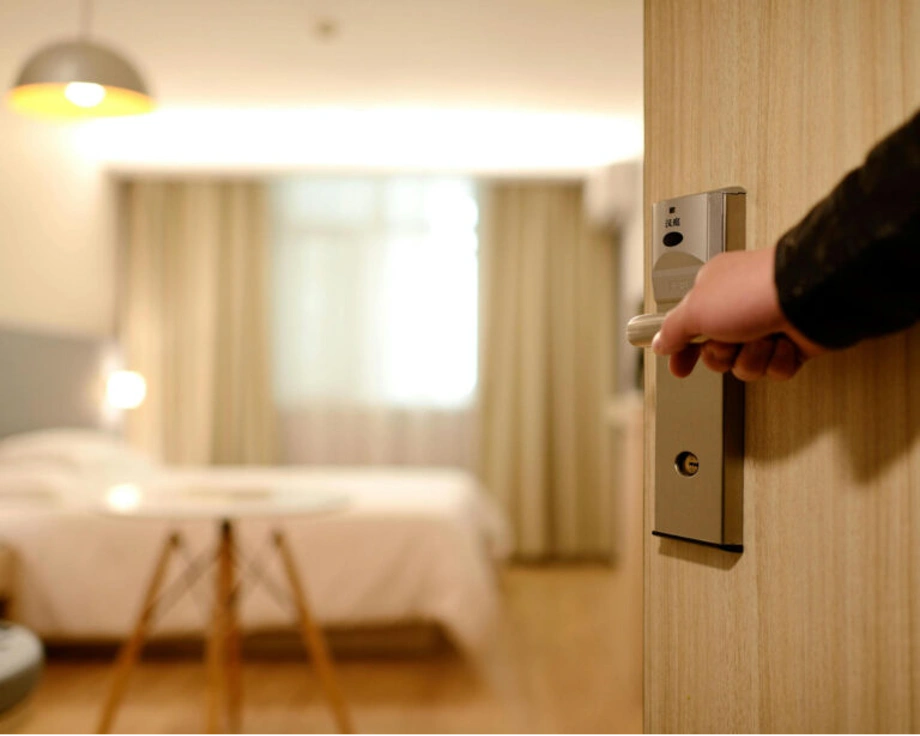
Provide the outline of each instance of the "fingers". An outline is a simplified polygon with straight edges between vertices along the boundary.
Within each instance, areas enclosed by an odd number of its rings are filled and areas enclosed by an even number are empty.
[[[742,345],[711,340],[701,345],[691,344],[670,356],[669,367],[673,375],[682,379],[690,374],[699,360],[709,369],[719,373],[732,372],[737,379],[747,382],[766,378],[779,381],[791,379],[802,366],[806,358],[791,340],[781,334],[746,343]]]
[[[700,333],[694,331],[689,323],[686,297],[668,313],[659,331],[655,336],[652,345],[653,351],[659,355],[672,355],[684,350],[690,341]],[[692,363],[696,362],[695,355]]]
[[[775,341],[771,338],[761,338],[742,345],[732,367],[732,373],[741,381],[753,381],[764,377],[768,366],[773,356],[775,348]]]
[[[697,344],[690,344],[683,349],[671,355],[669,359],[669,368],[672,374],[680,379],[690,375],[698,360],[700,353],[701,346]]]
[[[766,371],[766,376],[773,380],[787,380],[793,377],[804,363],[805,358],[791,341],[782,336],[777,338],[774,353]]]
[[[711,340],[704,343],[701,347],[701,357],[702,361],[707,368],[716,372],[723,373],[731,371],[741,348],[739,344],[727,343]]]

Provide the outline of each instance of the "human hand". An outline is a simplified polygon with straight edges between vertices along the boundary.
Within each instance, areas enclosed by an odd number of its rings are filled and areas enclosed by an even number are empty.
[[[670,355],[669,368],[676,377],[690,375],[699,358],[711,370],[722,373],[730,371],[740,380],[750,381],[765,377],[780,381],[792,378],[807,359],[823,353],[826,349],[808,340],[789,323],[781,309],[774,278],[774,248],[720,254],[705,264],[698,272],[694,286],[667,316],[651,345],[657,355]],[[701,334],[710,339],[701,344],[691,344],[690,340]]]

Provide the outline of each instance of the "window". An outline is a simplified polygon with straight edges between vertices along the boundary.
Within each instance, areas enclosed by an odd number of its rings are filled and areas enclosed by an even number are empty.
[[[273,228],[272,282],[275,394],[280,407],[293,409],[319,402],[342,406],[457,409],[470,405],[476,386],[478,297],[477,232],[478,209],[473,181],[460,178],[412,177],[369,178],[295,177],[278,180],[271,188]]]

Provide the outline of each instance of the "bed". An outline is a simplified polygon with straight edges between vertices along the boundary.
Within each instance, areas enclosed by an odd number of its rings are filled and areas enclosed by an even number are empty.
[[[233,494],[264,487],[302,494],[335,492],[347,500],[341,508],[323,515],[241,519],[236,526],[239,550],[265,570],[268,583],[248,585],[239,607],[241,628],[249,634],[289,627],[294,611],[270,583],[284,578],[270,546],[270,530],[280,527],[289,542],[319,623],[334,629],[366,629],[405,625],[436,625],[460,649],[473,653],[487,646],[500,606],[497,566],[509,552],[507,525],[496,504],[470,473],[446,468],[344,467],[170,467],[158,463],[131,448],[92,411],[95,393],[82,384],[97,380],[104,348],[95,341],[0,331],[0,507],[0,542],[12,550],[16,563],[11,616],[50,642],[116,641],[129,633],[158,555],[170,530],[179,530],[185,543],[169,569],[167,584],[180,585],[185,564],[210,550],[216,541],[216,525],[208,518],[175,522],[156,518],[119,518],[99,512],[99,501],[115,488],[133,485],[165,492],[201,489]],[[207,574],[168,607],[155,623],[153,638],[197,636],[206,628],[213,585]],[[36,366],[41,366],[41,386],[55,386],[53,392],[36,389]]]
[[[17,558],[17,579],[13,599],[14,617],[45,638],[57,641],[118,639],[128,635],[157,556],[170,530],[179,530],[185,542],[181,557],[187,564],[215,545],[215,524],[209,519],[120,518],[100,512],[102,498],[129,487],[155,488],[158,493],[182,493],[186,488],[244,494],[261,487],[299,494],[334,492],[347,500],[341,507],[321,515],[241,519],[237,524],[238,542],[247,559],[264,567],[269,584],[250,588],[240,603],[240,621],[245,632],[278,629],[291,622],[292,612],[273,591],[271,580],[284,580],[268,545],[273,528],[283,529],[306,582],[317,619],[328,626],[352,627],[431,622],[438,624],[461,649],[478,650],[487,640],[499,606],[495,564],[508,552],[503,518],[472,476],[461,471],[445,469],[251,467],[229,468],[169,468],[143,458],[114,436],[82,430],[55,430],[14,436],[0,441],[0,537]],[[155,627],[160,637],[200,634],[209,617],[210,578],[206,576],[164,614]],[[171,564],[168,582],[179,579],[186,564]]]

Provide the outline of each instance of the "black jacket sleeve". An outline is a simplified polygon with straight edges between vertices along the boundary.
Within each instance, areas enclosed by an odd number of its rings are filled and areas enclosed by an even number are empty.
[[[782,310],[791,323],[812,341],[829,348],[846,347],[866,338],[905,329],[920,319],[920,110],[914,117],[875,146],[863,165],[848,174],[807,216],[780,239],[776,249],[775,278]]]

